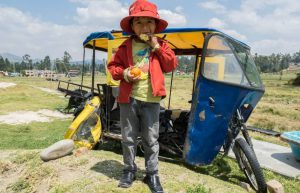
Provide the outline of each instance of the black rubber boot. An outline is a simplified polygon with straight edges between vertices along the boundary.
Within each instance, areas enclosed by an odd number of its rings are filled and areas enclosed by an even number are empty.
[[[127,188],[131,186],[133,182],[136,178],[135,176],[135,172],[128,171],[124,171],[118,185],[118,187]]]
[[[158,174],[148,174],[144,177],[143,182],[146,183],[148,185],[152,193],[162,193],[164,192],[162,186],[161,186]]]

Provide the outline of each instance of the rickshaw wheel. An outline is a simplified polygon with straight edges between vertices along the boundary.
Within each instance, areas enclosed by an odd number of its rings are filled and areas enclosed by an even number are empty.
[[[250,183],[250,184],[255,191],[261,193],[267,193],[267,188],[263,174],[260,166],[255,155],[255,154],[249,145],[245,140],[241,138],[237,138],[234,145],[233,150],[236,157],[236,159],[241,170],[243,171]]]
[[[100,149],[101,145],[100,139],[97,143],[96,141],[96,143],[93,147],[93,148],[91,149],[96,150]]]

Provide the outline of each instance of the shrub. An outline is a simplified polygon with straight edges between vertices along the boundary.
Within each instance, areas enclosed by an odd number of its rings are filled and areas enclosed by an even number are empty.
[[[293,80],[292,79],[291,84],[296,86],[300,86],[300,73],[297,73],[297,77]]]
[[[187,193],[211,193],[211,189],[208,189],[208,190],[202,185],[197,185],[194,187],[190,187],[187,189]]]

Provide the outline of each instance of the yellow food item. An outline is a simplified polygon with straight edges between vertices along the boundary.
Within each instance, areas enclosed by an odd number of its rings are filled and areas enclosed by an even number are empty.
[[[135,67],[130,70],[130,74],[134,76],[135,77],[137,77],[141,75],[141,70],[139,68]]]
[[[149,36],[146,34],[140,34],[139,38],[144,41],[149,41]]]

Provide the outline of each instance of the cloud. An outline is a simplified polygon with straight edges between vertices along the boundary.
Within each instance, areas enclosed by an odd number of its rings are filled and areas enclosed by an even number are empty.
[[[180,13],[173,12],[169,10],[166,10],[162,9],[158,11],[161,17],[162,18],[167,21],[168,21],[169,25],[168,27],[178,27],[185,26],[187,21],[186,20],[185,16],[180,14]]]
[[[251,30],[254,33],[259,33],[256,35],[266,35],[270,38],[282,37],[282,36],[288,39],[293,39],[293,36],[297,36],[300,29],[300,16],[299,14],[300,10],[300,6],[297,0],[289,0],[285,1],[279,0],[275,0],[262,3],[263,2],[249,1],[247,0],[241,4],[241,10],[233,10],[228,16],[228,20],[234,24],[239,25]],[[258,4],[260,6],[253,6]],[[252,5],[252,7],[247,5]]]
[[[223,29],[225,28],[226,24],[225,22],[217,18],[211,18],[208,22],[208,27],[214,28]]]
[[[74,19],[81,24],[88,25],[99,25],[104,26],[109,29],[120,29],[119,24],[121,19],[128,15],[128,11],[129,5],[120,3],[122,2],[115,0],[92,1],[84,0],[70,0],[81,3],[84,6],[77,8],[77,14]],[[164,9],[158,10],[160,17],[168,21],[170,27],[175,27],[182,26],[186,25],[186,19],[184,15],[182,15],[183,8],[181,6],[177,6],[174,11]]]
[[[225,33],[237,39],[242,41],[246,41],[247,39],[247,37],[246,36],[239,33],[235,30],[231,29],[229,29],[227,24],[222,20],[217,18],[213,18],[208,21],[208,27],[213,28],[220,30]]]
[[[232,8],[229,3],[224,9],[217,0],[214,1],[209,1],[201,4],[202,8],[213,11],[216,13],[221,14],[222,20],[214,18],[209,20],[208,25],[214,26],[228,31],[232,35],[238,32],[237,37],[242,33],[246,35],[242,35],[241,40],[243,40],[243,36],[249,41],[248,44],[252,46],[260,53],[284,52],[283,53],[299,51],[299,41],[297,39],[300,29],[300,4],[298,0],[271,0],[267,1],[255,0],[243,0],[238,8]]]
[[[264,55],[269,55],[273,53],[283,53],[281,54],[293,53],[300,50],[299,49],[300,41],[298,40],[292,41],[288,41],[284,39],[264,39],[262,40],[254,41],[251,46],[252,46],[252,53],[258,53]]]
[[[9,52],[21,56],[25,54],[31,55],[31,58],[39,58],[43,59],[46,55],[50,55],[52,59],[63,56],[64,51],[68,51],[70,54],[76,58],[79,54],[78,48],[82,45],[84,31],[87,30],[83,27],[74,25],[65,26],[41,21],[17,9],[8,7],[0,7],[0,25],[6,27],[2,27],[0,31],[0,52]]]
[[[77,11],[76,9],[77,14],[74,19],[79,23],[84,25],[95,26],[102,26],[108,29],[120,29],[119,24],[120,20],[127,15],[128,15],[128,5],[124,5],[120,2],[116,0],[112,0],[92,1],[80,0],[76,0],[76,2],[80,2],[83,6],[77,8]]]
[[[183,11],[183,7],[179,6],[178,5],[175,9],[176,12],[178,13],[182,13]]]
[[[247,42],[248,39],[247,36],[240,33],[235,30],[231,29],[223,29],[222,31],[227,34],[233,37],[234,38],[244,42]]]
[[[198,3],[198,7],[199,6],[205,9],[213,11],[216,13],[226,13],[226,7],[219,3],[217,2],[219,1],[208,1],[204,2]]]
[[[89,34],[95,31],[103,31],[115,29],[120,29],[119,24],[120,20],[128,14],[128,9],[129,5],[117,0],[104,0],[98,1],[92,0],[70,0],[68,1],[78,6],[76,10],[76,15],[74,18],[74,23],[69,25],[61,25],[43,21],[34,17],[28,13],[23,12],[15,8],[9,7],[0,7],[0,24],[2,27],[0,30],[0,53],[8,52],[20,56],[28,54],[33,58],[38,58],[42,59],[46,56],[49,55],[51,59],[60,58],[63,56],[64,51],[68,51],[74,60],[82,60],[82,43]],[[183,8],[179,6],[174,11],[168,10],[159,10],[160,15],[169,22],[169,26],[183,26],[187,23],[185,16],[182,14]]]

